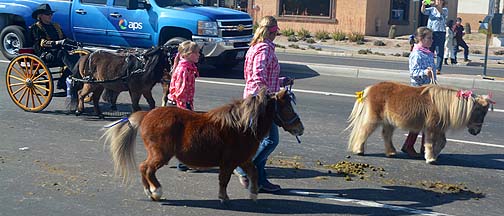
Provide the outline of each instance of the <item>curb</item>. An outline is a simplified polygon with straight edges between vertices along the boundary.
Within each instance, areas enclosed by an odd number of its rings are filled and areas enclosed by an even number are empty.
[[[293,73],[310,74],[316,73],[322,75],[335,76],[353,78],[381,80],[404,82],[409,83],[409,75],[408,71],[402,70],[378,69],[376,68],[360,67],[341,65],[319,64],[302,64],[298,62],[286,61],[280,61],[282,71]],[[490,80],[484,79],[479,75],[461,75],[447,74],[445,75],[438,75],[438,80],[441,85],[451,86],[453,87],[469,89],[481,89],[499,91],[504,91],[504,80]]]

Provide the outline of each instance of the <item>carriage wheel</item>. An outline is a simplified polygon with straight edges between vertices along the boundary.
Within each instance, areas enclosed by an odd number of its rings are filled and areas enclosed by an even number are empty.
[[[50,71],[40,58],[31,54],[23,54],[16,57],[11,61],[7,69],[6,76],[6,84],[7,90],[12,100],[17,106],[26,111],[33,112],[38,112],[44,109],[51,101],[53,94],[53,80]]]

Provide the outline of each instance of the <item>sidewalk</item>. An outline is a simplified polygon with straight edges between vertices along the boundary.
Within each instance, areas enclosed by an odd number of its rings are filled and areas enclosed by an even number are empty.
[[[276,52],[281,53],[316,54],[316,55],[339,56],[374,59],[403,62],[407,64],[408,58],[402,56],[402,52],[409,52],[409,43],[400,39],[386,39],[385,43],[389,43],[394,40],[397,45],[385,48],[374,46],[372,42],[366,42],[364,45],[348,44],[333,41],[309,44],[303,41],[293,42],[286,41],[286,37],[280,37],[274,41],[278,46]],[[282,70],[296,72],[306,70],[306,66],[311,70],[320,74],[335,76],[384,80],[390,80],[402,82],[406,82],[410,79],[408,71],[402,70],[381,69],[365,67],[340,65],[333,64],[303,63],[287,61],[279,61],[282,65]],[[444,85],[468,89],[472,88],[498,91],[504,91],[504,55],[499,56],[491,55],[488,61],[488,68],[497,69],[502,68],[502,75],[491,77],[495,80],[484,79],[481,75],[445,74],[438,76],[439,84]],[[472,65],[484,64],[481,55],[470,54],[470,59],[474,60],[468,64]],[[369,49],[374,52],[382,53],[377,55],[372,54],[364,55],[358,54],[358,50],[364,50]],[[289,47],[292,44],[299,45],[299,49]],[[401,57],[391,55],[400,53]],[[464,68],[466,64],[456,65]],[[457,55],[462,57],[462,52]],[[320,48],[321,50],[312,49],[314,48]],[[370,41],[375,40],[375,38],[371,38]],[[494,48],[495,51],[501,48]],[[503,65],[498,63],[502,61]],[[312,48],[309,48],[310,44]],[[406,46],[400,45],[405,44]]]

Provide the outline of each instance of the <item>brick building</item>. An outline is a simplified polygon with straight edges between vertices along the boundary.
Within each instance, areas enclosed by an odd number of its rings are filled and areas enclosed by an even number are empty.
[[[419,13],[420,3],[412,0],[201,0],[205,5],[226,6],[233,8],[238,8],[249,13],[256,21],[262,17],[270,14],[278,19],[280,28],[285,29],[289,28],[295,30],[303,28],[308,30],[312,33],[323,30],[330,32],[338,31],[363,33],[366,35],[387,36],[391,25],[396,25],[397,35],[411,34],[417,26],[425,25],[427,18]],[[455,19],[457,14],[458,0],[448,0],[449,19]]]
[[[460,1],[458,7],[458,16],[462,18],[464,23],[469,23],[473,31],[477,31],[479,26],[479,21],[483,20],[486,15],[488,14],[489,10],[489,0],[473,0],[469,1],[465,0],[466,1]],[[494,12],[499,13],[499,12],[504,14],[504,0],[495,0]]]

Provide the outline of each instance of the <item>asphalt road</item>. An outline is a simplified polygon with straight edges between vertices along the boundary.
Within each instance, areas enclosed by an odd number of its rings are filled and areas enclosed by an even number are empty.
[[[288,53],[279,53],[277,58],[281,61],[298,61],[302,58],[302,62],[324,64],[332,64],[350,66],[354,66],[385,69],[401,70],[408,71],[408,65],[407,58],[404,58],[403,61],[381,59],[377,58],[355,57],[326,56],[318,55],[307,55]],[[458,65],[453,66],[451,65],[443,65],[442,74],[451,74],[474,75],[483,75],[483,66],[478,63],[469,63],[468,66]],[[504,69],[500,68],[487,68],[486,76],[504,77]]]
[[[91,115],[75,116],[65,114],[65,98],[56,97],[44,111],[39,113],[30,113],[22,111],[11,102],[2,80],[0,89],[0,215],[231,215],[413,215],[417,214],[444,215],[500,215],[504,210],[504,175],[503,112],[489,112],[480,135],[474,137],[465,131],[450,132],[447,136],[449,140],[439,159],[439,165],[428,165],[421,159],[411,159],[400,153],[396,158],[386,158],[383,153],[383,146],[379,131],[370,137],[366,150],[367,156],[352,156],[347,159],[346,144],[348,134],[343,131],[354,101],[353,94],[377,80],[340,77],[336,74],[298,73],[294,70],[281,72],[296,79],[295,89],[298,100],[297,109],[306,128],[300,144],[285,131],[280,134],[281,143],[273,154],[268,170],[271,181],[281,185],[285,190],[276,194],[260,194],[257,204],[249,200],[247,191],[241,188],[235,176],[227,189],[231,200],[227,206],[221,205],[217,198],[218,183],[216,170],[194,173],[179,172],[172,168],[174,161],[156,173],[163,187],[164,195],[162,202],[152,202],[144,196],[139,177],[129,185],[122,185],[120,179],[113,176],[113,167],[110,157],[99,140],[102,126],[128,113],[130,104],[126,93],[121,94],[119,113],[109,113],[107,120],[100,120]],[[241,97],[243,80],[239,67],[228,73],[204,68],[197,82],[195,104],[196,110],[207,110]],[[366,178],[351,177],[351,182],[343,175],[332,172],[326,166],[340,161],[366,163],[385,170],[379,171],[366,170]],[[136,152],[136,161],[142,161],[146,154],[139,137]],[[394,137],[395,146],[399,149],[406,131],[397,130]],[[497,92],[493,94],[498,103],[495,108],[499,108],[499,101],[504,101],[504,92]],[[157,85],[154,90],[155,99],[160,98],[161,87]],[[291,61],[302,62],[313,57],[299,56]],[[6,63],[0,63],[0,76],[5,76]],[[451,188],[437,189],[435,183],[439,185],[454,184]],[[86,111],[91,112],[90,104],[86,104]],[[461,192],[455,193],[453,189],[462,188]]]

